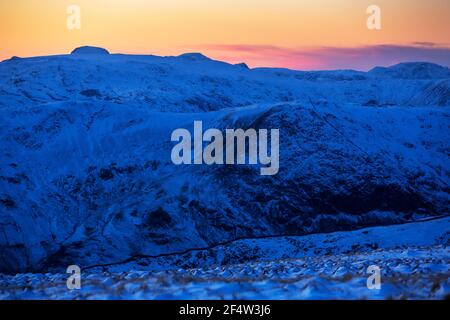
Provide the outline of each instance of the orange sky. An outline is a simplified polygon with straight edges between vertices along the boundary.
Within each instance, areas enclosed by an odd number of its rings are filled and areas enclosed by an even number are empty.
[[[261,65],[288,66],[295,62],[300,67],[308,67],[308,59],[293,61],[299,56],[288,56],[284,59],[271,50],[271,56],[258,54],[257,50],[243,50],[224,46],[237,45],[256,48],[269,45],[285,51],[303,48],[332,47],[358,47],[382,44],[409,45],[416,42],[430,42],[447,48],[450,43],[450,0],[316,0],[312,1],[292,0],[83,0],[2,0],[0,4],[0,60],[14,56],[29,56],[67,53],[77,46],[86,45],[102,46],[112,52],[131,53],[174,54],[190,51],[199,51],[214,58],[224,59],[232,62],[245,61],[253,66]],[[382,13],[382,30],[372,32],[366,28],[366,7],[375,3],[380,6]],[[66,7],[72,3],[81,7],[81,30],[69,30],[66,26]]]

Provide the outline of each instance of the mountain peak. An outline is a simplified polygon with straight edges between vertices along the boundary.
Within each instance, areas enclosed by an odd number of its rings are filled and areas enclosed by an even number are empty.
[[[200,53],[195,52],[193,53],[185,53],[178,56],[178,57],[182,58],[186,58],[195,61],[200,61],[211,60],[211,59],[204,55]]]
[[[388,67],[376,67],[368,72],[380,76],[384,76],[396,78],[409,79],[433,79],[446,78],[450,77],[450,69],[446,67],[436,64],[428,62],[404,62]]]
[[[100,47],[88,46],[83,46],[75,49],[70,53],[73,54],[99,54],[106,55],[110,53],[105,49]]]

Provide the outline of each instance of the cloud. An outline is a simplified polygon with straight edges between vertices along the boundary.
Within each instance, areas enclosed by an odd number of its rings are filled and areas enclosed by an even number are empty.
[[[413,42],[413,45],[421,46],[426,47],[432,47],[439,46],[439,44],[432,42]]]
[[[446,66],[450,66],[450,47],[430,42],[416,42],[410,45],[395,45],[389,44],[353,47],[325,47],[303,48],[288,48],[266,45],[224,45],[220,44],[197,46],[201,51],[214,58],[234,63],[241,62],[245,62],[252,66],[283,67],[287,68],[304,70],[319,69],[345,69],[368,70],[376,66],[387,66],[402,62],[413,61],[424,61],[436,63]]]

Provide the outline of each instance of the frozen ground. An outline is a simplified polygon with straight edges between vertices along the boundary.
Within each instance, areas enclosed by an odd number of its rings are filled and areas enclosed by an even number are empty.
[[[130,271],[130,266],[138,270],[137,265],[121,264],[107,268],[102,272],[97,268],[82,272],[82,288],[78,290],[67,290],[66,285],[67,274],[18,274],[14,276],[1,275],[0,299],[209,299],[439,299],[448,298],[450,291],[450,282],[449,217],[439,220],[396,226],[370,228],[357,231],[295,237],[288,237],[292,243],[311,244],[312,252],[303,254],[301,258],[278,258],[269,254],[270,250],[266,251],[267,256],[246,263],[216,264],[193,268],[181,268],[169,270],[157,270],[157,264],[152,265],[152,269],[148,267],[141,267],[140,271]],[[372,265],[381,267],[381,290],[369,290],[366,285],[368,275],[367,268]],[[270,247],[274,252],[282,239],[253,240],[254,248]],[[415,245],[405,248],[404,239],[415,237]],[[363,235],[373,248],[354,245],[361,242]],[[335,252],[326,252],[321,250],[330,245],[326,243],[334,243]],[[354,248],[346,253],[346,247]],[[301,254],[293,252],[293,256]],[[223,247],[222,252],[228,251]]]

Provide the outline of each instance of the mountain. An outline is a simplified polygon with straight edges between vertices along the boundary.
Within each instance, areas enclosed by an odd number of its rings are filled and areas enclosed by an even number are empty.
[[[112,263],[141,255],[156,255],[212,246],[237,239],[278,235],[301,235],[399,223],[427,217],[448,215],[450,168],[448,76],[439,67],[411,68],[406,64],[403,78],[378,69],[366,73],[348,70],[308,72],[265,68],[252,69],[210,59],[200,54],[190,53],[174,57],[110,54],[105,50],[84,47],[69,55],[10,59],[0,64],[0,272],[18,272],[60,270],[75,262],[81,266]],[[176,166],[171,161],[171,132],[178,128],[192,129],[195,120],[202,120],[204,128],[280,128],[280,172],[274,176],[260,176],[258,166]]]
[[[74,49],[71,53],[72,54],[78,55],[81,54],[95,54],[99,55],[109,54],[108,50],[104,49],[104,48],[89,46],[85,46]]]
[[[388,77],[402,79],[448,79],[450,76],[450,69],[436,64],[425,62],[410,62],[406,63],[402,63],[389,67],[376,67],[368,72],[378,77]]]

